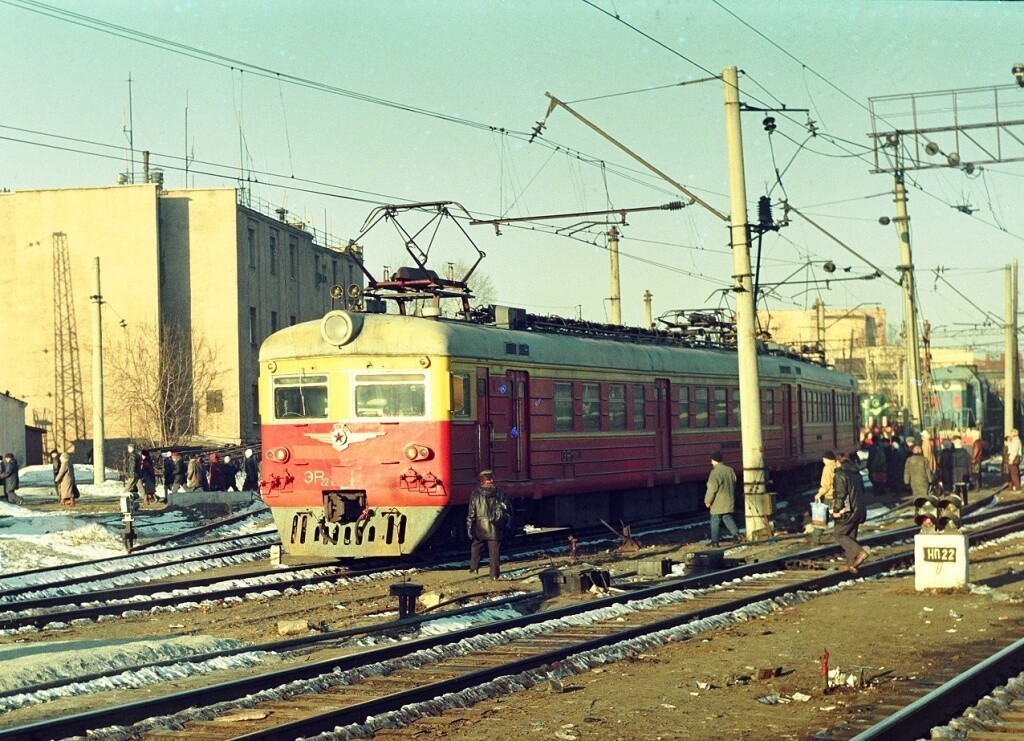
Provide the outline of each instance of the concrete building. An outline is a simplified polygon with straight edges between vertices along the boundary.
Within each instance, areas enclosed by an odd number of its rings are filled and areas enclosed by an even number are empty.
[[[145,414],[147,398],[130,404],[119,400],[113,380],[134,362],[167,354],[167,337],[177,332],[194,348],[197,343],[209,348],[216,376],[210,384],[196,383],[193,432],[198,437],[233,443],[258,438],[257,371],[258,348],[263,339],[279,328],[319,317],[332,308],[330,285],[364,284],[352,253],[357,247],[334,245],[278,209],[273,216],[269,205],[242,206],[235,188],[163,190],[156,183],[77,189],[40,190],[0,193],[0,250],[5,259],[0,274],[0,325],[18,350],[0,366],[0,385],[26,401],[31,424],[51,430],[55,416],[55,305],[64,301],[76,323],[79,377],[83,400],[77,412],[92,437],[92,324],[95,257],[99,256],[102,278],[106,438],[162,442],[160,426]],[[72,296],[65,296],[54,272],[56,232],[63,234]],[[139,388],[158,388],[159,378]],[[60,440],[47,439],[47,445],[59,446]],[[151,366],[168,366],[161,360]]]
[[[26,460],[26,421],[25,411],[27,406],[26,402],[13,396],[9,391],[0,394],[0,456],[12,452],[16,458],[23,466]]]
[[[886,345],[886,310],[880,307],[854,308],[837,307],[833,308],[818,303],[815,308],[807,310],[775,310],[758,312],[759,325],[771,335],[772,341],[799,349],[823,344],[826,362],[833,366],[840,359],[849,359],[863,354],[865,348]]]

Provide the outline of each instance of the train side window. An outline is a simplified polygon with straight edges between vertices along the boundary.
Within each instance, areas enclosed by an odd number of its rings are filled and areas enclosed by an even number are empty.
[[[691,420],[690,391],[689,387],[684,386],[679,388],[678,405],[678,427],[682,429],[686,429],[690,427]]]
[[[731,402],[729,424],[734,427],[741,427],[741,417],[740,392],[738,388],[733,388],[730,390]]]
[[[276,376],[273,380],[274,411],[276,419],[324,419],[328,417],[329,401],[327,379],[327,375],[314,375],[310,376]]]
[[[632,389],[632,429],[637,430],[644,430],[646,427],[646,408],[645,387],[641,385],[634,385]]]
[[[554,382],[554,429],[557,431],[573,431],[573,409],[572,386],[572,382]]]
[[[728,415],[727,390],[723,388],[714,388],[714,427],[726,427],[728,423]]]
[[[592,383],[582,383],[582,429],[585,431],[600,431],[600,385]]]
[[[608,404],[609,430],[626,430],[626,408],[625,385],[619,384],[610,384],[608,388]]]
[[[693,410],[695,427],[709,427],[710,418],[709,413],[709,397],[707,388],[694,388]]]
[[[775,408],[774,389],[762,389],[762,425],[775,425]]]
[[[457,373],[451,374],[451,409],[453,418],[460,419],[467,419],[471,417],[471,382],[469,374]]]

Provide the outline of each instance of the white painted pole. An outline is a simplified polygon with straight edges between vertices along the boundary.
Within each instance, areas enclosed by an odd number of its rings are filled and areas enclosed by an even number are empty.
[[[726,133],[729,173],[731,237],[734,271],[733,279],[737,306],[736,322],[741,423],[744,496],[747,538],[753,540],[755,533],[769,534],[771,530],[772,507],[770,498],[765,491],[765,479],[754,310],[755,304],[752,281],[746,200],[737,67],[726,67],[723,72]]]
[[[622,326],[619,257],[619,233],[616,227],[612,226],[607,233],[610,262],[610,277],[611,285],[610,308],[610,320],[612,325]]]

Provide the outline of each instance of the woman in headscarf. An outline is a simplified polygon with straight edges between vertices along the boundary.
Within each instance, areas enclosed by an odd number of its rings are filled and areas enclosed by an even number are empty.
[[[57,489],[61,505],[66,506],[75,506],[75,500],[74,494],[75,486],[75,476],[73,466],[67,453],[62,453],[59,458],[60,462],[59,468],[55,478],[55,485]]]

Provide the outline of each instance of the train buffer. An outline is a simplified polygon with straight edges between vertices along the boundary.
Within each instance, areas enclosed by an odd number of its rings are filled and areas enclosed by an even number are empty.
[[[618,553],[634,553],[640,550],[641,546],[638,540],[632,537],[630,526],[620,522],[622,527],[621,531],[616,529],[603,519],[601,521],[608,529],[620,538],[620,544],[614,551]]]

